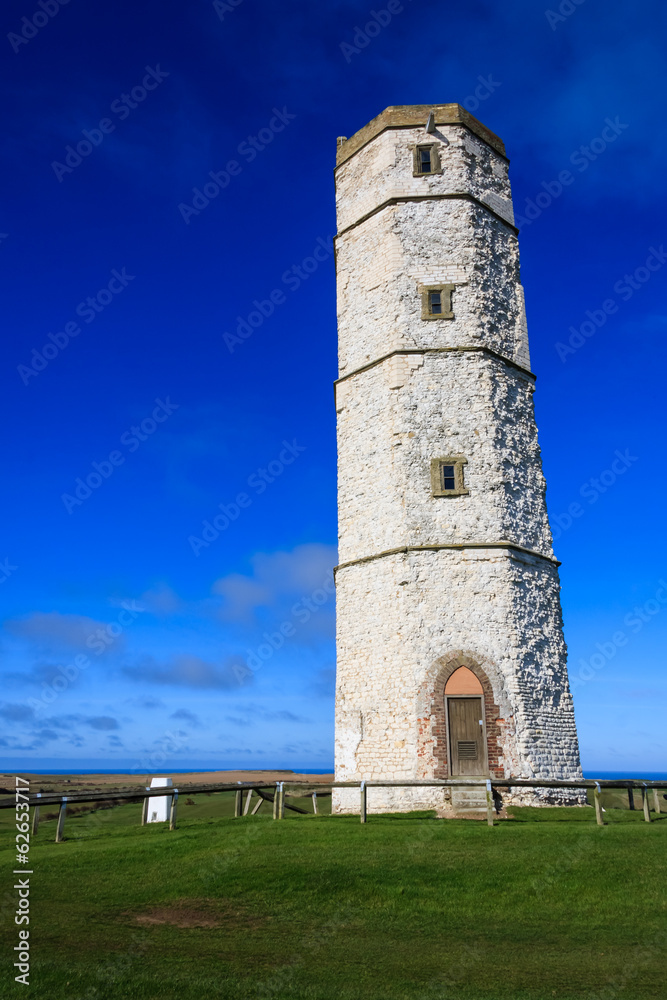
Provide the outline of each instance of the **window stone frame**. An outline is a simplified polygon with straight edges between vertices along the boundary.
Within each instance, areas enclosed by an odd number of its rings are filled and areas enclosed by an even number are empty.
[[[421,293],[421,320],[448,320],[455,319],[452,304],[452,295],[457,286],[453,284],[442,284],[423,286],[418,286]],[[429,310],[429,292],[441,292],[442,313],[431,313]]]
[[[467,464],[467,460],[464,456],[460,456],[439,457],[433,458],[430,465],[431,479],[431,489],[433,497],[448,496],[462,496],[469,495],[469,491],[465,486],[463,468]],[[454,475],[456,486],[454,490],[445,490],[442,485],[443,479],[441,470],[443,465],[450,465],[454,467]]]
[[[412,145],[413,159],[413,177],[427,177],[443,173],[443,169],[440,158],[438,143],[425,142]],[[431,155],[431,163],[432,169],[428,172],[424,172],[419,169],[420,165],[420,160],[419,151],[426,148],[430,149]]]

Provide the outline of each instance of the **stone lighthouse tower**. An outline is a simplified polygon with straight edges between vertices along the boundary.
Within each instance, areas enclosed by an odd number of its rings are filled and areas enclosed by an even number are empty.
[[[573,778],[581,775],[560,608],[558,563],[553,554],[533,405],[534,376],[531,370],[507,161],[502,141],[457,104],[390,107],[349,139],[338,139],[336,178],[338,231],[336,243],[340,374],[336,382],[339,470],[339,565],[337,569],[336,779],[421,779],[466,776]],[[372,790],[371,810],[447,806],[450,793],[441,789]],[[338,790],[333,805],[339,811],[358,811],[358,791]]]

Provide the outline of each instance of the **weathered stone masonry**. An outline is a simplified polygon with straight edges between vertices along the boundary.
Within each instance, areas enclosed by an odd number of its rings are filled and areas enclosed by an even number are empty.
[[[574,777],[581,773],[562,631],[557,563],[553,555],[532,399],[533,387],[510,189],[503,143],[458,105],[391,107],[349,140],[339,140],[336,180],[339,235],[336,240],[340,375],[336,385],[339,461],[339,566],[337,572],[337,648],[336,773],[339,779],[448,777],[451,771],[445,685],[455,668],[467,666],[483,687],[483,726],[488,772],[498,777]],[[432,461],[448,455],[463,460],[465,495],[434,495],[431,478]],[[372,808],[405,808],[443,805],[443,791],[374,791]],[[452,319],[423,313],[429,289],[452,287]],[[415,176],[418,147],[432,145],[437,172]],[[339,811],[357,811],[358,794],[338,792],[333,803]],[[434,114],[433,132],[424,129],[431,110]]]

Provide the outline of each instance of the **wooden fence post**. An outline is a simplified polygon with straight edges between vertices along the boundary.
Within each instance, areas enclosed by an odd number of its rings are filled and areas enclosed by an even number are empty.
[[[169,824],[169,829],[173,831],[176,827],[177,804],[178,798],[178,791],[175,789],[171,797],[170,811]]]
[[[247,816],[249,812],[253,791],[252,789],[249,789],[247,795],[244,809],[242,815]]]
[[[143,800],[142,806],[141,821],[141,826],[147,825],[150,798],[147,795]],[[148,786],[146,786],[146,791],[149,791]]]
[[[238,789],[235,794],[235,812],[234,814],[235,818],[241,817],[242,813],[242,803],[243,793],[241,789]]]
[[[594,801],[597,825],[604,826],[604,822],[601,803],[601,789],[599,783],[596,782],[594,793]]]
[[[642,790],[642,796],[644,819],[648,823],[652,822],[650,814],[648,791],[647,787],[644,783]]]
[[[629,810],[635,810],[634,793],[632,786],[628,786],[628,794]]]
[[[362,779],[360,786],[360,823],[367,823],[367,793],[366,782]]]
[[[661,813],[661,808],[659,794],[658,789],[654,788],[651,790],[653,791],[654,811],[659,814]]]
[[[284,819],[285,811],[285,784],[282,780],[280,784],[278,802],[278,819]]]
[[[279,788],[279,782],[276,782],[275,787],[273,801],[273,818],[275,821],[278,817],[278,810]]]
[[[317,801],[317,792],[313,791],[312,795],[313,809],[313,814],[316,815],[318,814]]]
[[[59,843],[63,841],[63,835],[66,812],[66,806],[67,798],[63,797],[61,801],[56,830],[55,842]]]
[[[492,786],[491,781],[487,779],[486,784],[487,819],[487,825],[493,828],[494,822],[494,804]]]
[[[40,809],[39,805],[35,805],[33,813],[32,832],[33,837],[37,834],[39,825]],[[40,798],[41,797],[41,793],[37,793],[37,797]]]

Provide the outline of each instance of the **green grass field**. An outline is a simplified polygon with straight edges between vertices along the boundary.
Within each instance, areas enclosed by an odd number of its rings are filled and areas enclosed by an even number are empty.
[[[139,827],[140,803],[67,817],[65,843],[54,844],[55,820],[44,821],[31,847],[31,994],[40,1000],[243,998],[311,998],[319,1000],[470,1000],[568,998],[599,1000],[664,998],[667,992],[666,814],[644,824],[641,812],[609,808],[605,828],[596,826],[592,809],[509,809],[514,818],[490,828],[474,820],[436,820],[430,813],[374,817],[363,827],[357,817],[295,816],[273,822],[268,804],[254,817],[233,819],[233,794],[198,795],[190,806],[179,800],[178,830],[170,832],[164,824]],[[14,983],[10,956],[19,936],[13,922],[14,901],[3,892],[2,925],[4,970],[0,996],[19,996],[22,987]],[[15,866],[9,810],[0,813],[2,872],[10,890]]]

